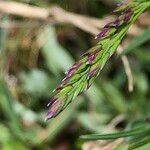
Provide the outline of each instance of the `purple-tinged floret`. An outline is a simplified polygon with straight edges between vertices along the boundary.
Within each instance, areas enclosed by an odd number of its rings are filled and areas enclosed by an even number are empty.
[[[104,27],[105,28],[113,27],[117,26],[113,23],[115,22],[111,22],[107,23]]]
[[[133,12],[131,8],[129,8],[127,9],[122,13],[127,14]]]
[[[132,8],[129,8],[125,10],[120,17],[120,20],[126,23],[128,23],[130,20],[133,14],[133,12]]]
[[[119,7],[123,6],[124,3],[120,2],[121,3],[117,3],[116,6]]]
[[[69,69],[67,73],[66,78],[70,77],[75,74],[78,69],[82,64],[82,62],[77,62],[79,63],[76,63]]]
[[[47,104],[47,108],[48,107],[53,104],[56,100],[56,98],[51,98],[50,102]]]
[[[94,50],[96,51],[90,52],[86,54],[88,58],[88,60],[87,64],[92,64],[97,56],[99,52],[99,50]]]
[[[127,22],[125,23],[129,22],[133,14],[132,10],[130,13],[129,11],[126,15],[125,13],[124,20],[124,22]]]
[[[106,27],[104,28],[103,28],[101,32],[95,37],[95,39],[100,38],[101,38],[105,37],[110,30],[111,29]]]
[[[96,57],[96,54],[90,54],[88,57],[88,64],[92,64]]]
[[[118,17],[114,22],[115,26],[118,27],[121,25],[122,25],[123,21],[122,23],[122,19],[121,21]]]
[[[67,77],[71,77],[77,70],[77,68],[76,67],[72,67],[72,69],[71,67],[67,73]]]
[[[51,103],[50,103],[48,112],[46,116],[46,120],[45,118],[46,121],[54,117],[62,110],[64,103],[64,101],[59,99],[55,99],[55,101],[54,101]]]
[[[63,88],[62,84],[60,84],[56,89],[57,92],[61,91]]]
[[[108,23],[103,27],[105,28],[118,27],[121,25],[122,25],[123,21],[121,19],[117,18],[115,21]]]
[[[88,73],[89,78],[93,77],[97,75],[99,71],[99,68],[98,67],[92,70],[90,70],[89,75]]]
[[[121,9],[122,6],[124,6],[124,3],[120,3],[122,2],[118,3],[117,4],[116,3],[117,7],[116,9],[112,11],[112,13],[116,13],[117,11]]]

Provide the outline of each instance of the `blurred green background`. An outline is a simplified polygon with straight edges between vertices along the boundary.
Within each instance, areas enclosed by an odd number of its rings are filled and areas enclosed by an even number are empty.
[[[123,41],[122,45],[128,57],[134,80],[134,89],[130,93],[128,89],[128,80],[121,60],[121,56],[114,55],[109,61],[95,82],[87,92],[77,97],[73,103],[57,117],[47,122],[44,119],[48,108],[46,106],[49,100],[53,90],[65,76],[64,72],[85,52],[97,42],[92,35],[71,23],[51,22],[47,22],[44,20],[34,19],[6,13],[0,11],[0,150],[81,150],[92,150],[96,147],[103,150],[103,143],[91,143],[80,140],[79,136],[83,134],[94,133],[106,133],[118,130],[128,129],[141,123],[149,121],[150,109],[150,45],[149,41],[150,37],[150,30],[148,28],[150,24],[150,14],[147,12],[138,20],[132,30],[132,34],[128,34]],[[17,0],[12,2],[19,2],[42,8],[50,8],[55,5],[60,7],[68,12],[84,15],[88,17],[94,17],[101,21],[108,16],[113,15],[109,13],[115,8],[116,0],[107,1],[103,0]],[[142,148],[146,150],[150,149],[150,143]],[[107,150],[115,149],[110,145]],[[120,143],[115,143],[116,150]],[[78,19],[73,21],[78,21]]]

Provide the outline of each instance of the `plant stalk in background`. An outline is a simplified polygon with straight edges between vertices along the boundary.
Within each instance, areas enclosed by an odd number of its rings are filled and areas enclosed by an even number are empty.
[[[112,55],[114,53],[121,42],[121,41],[126,34],[129,28],[139,16],[141,14],[148,8],[150,7],[150,1],[148,0],[142,0],[140,1],[135,1],[127,4],[119,3],[113,13],[120,14],[114,21],[109,23],[104,26],[102,30],[95,38],[100,40],[99,41],[96,46],[95,46],[90,49],[84,54],[82,55],[80,60],[77,62],[67,71],[66,76],[62,81],[60,85],[58,86],[54,92],[54,96],[51,99],[47,106],[49,107],[48,114],[47,112],[46,120],[48,120],[58,115],[62,110],[66,108],[71,101],[77,96],[85,90],[87,90],[91,85],[96,77],[97,77],[107,61]]]

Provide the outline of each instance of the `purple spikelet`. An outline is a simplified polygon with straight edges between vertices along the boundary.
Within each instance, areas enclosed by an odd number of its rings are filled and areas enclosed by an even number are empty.
[[[100,69],[98,66],[97,68],[96,68],[92,70],[90,70],[89,75],[88,73],[89,78],[94,77],[97,75]]]
[[[120,10],[123,10],[122,14],[112,22],[108,23],[103,27],[101,31],[95,38],[96,40],[97,38],[100,39],[105,38],[110,36],[110,35],[115,33],[117,31],[118,27],[119,27],[124,24],[129,22],[133,14],[133,12],[132,8],[128,7],[130,8],[126,8],[126,5],[123,5],[123,3],[121,3],[117,4],[118,8],[113,11],[114,13]]]
[[[64,101],[57,99],[53,100],[52,99],[48,105],[49,109],[45,119],[46,121],[56,116],[61,110],[64,104]]]
[[[84,55],[88,57],[87,65],[88,64],[92,64],[96,58],[99,53],[100,50],[98,49],[92,52],[85,53]]]
[[[115,5],[117,6],[116,9],[113,10],[112,13],[116,13],[116,12],[120,11],[125,8],[124,5],[126,5],[122,2],[118,3]]]
[[[126,23],[128,23],[130,20],[133,14],[133,12],[131,8],[130,8],[125,11],[124,12],[124,17],[123,21]]]
[[[95,38],[95,39],[100,38],[102,38],[106,36],[110,29],[110,28],[105,26],[102,30]]]
[[[80,61],[79,63],[75,63],[68,71],[66,77],[71,77],[73,74],[74,76],[74,74],[79,67],[80,67],[82,63]]]

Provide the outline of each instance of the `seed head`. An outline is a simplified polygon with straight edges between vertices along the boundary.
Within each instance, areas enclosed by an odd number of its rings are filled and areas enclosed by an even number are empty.
[[[135,18],[139,15],[134,15],[134,10],[130,5],[123,5],[122,3],[118,5],[117,9],[113,12],[121,12],[119,17],[118,17],[111,22],[106,24],[102,29],[101,32],[95,37],[100,40],[96,46],[92,48],[81,56],[81,59],[77,62],[66,72],[66,76],[58,86],[54,92],[54,96],[51,99],[47,106],[49,107],[48,114],[47,112],[46,120],[53,118],[57,115],[77,96],[90,87],[95,79],[99,74],[106,62],[115,51],[119,45],[121,41],[121,40],[127,31],[129,26],[131,25],[130,22],[134,16]],[[122,27],[126,30],[121,31]],[[140,11],[140,6],[139,9]]]

